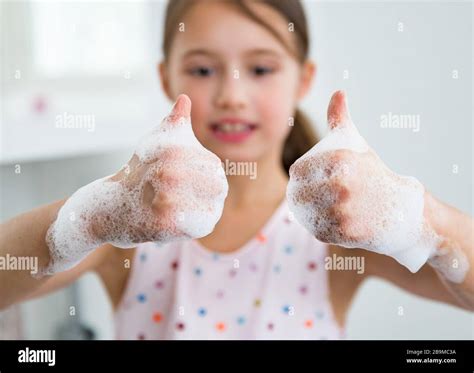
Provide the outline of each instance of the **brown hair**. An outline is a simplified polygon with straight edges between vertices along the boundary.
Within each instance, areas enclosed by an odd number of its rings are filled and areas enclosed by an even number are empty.
[[[258,1],[271,7],[278,12],[292,24],[296,38],[296,51],[285,43],[281,36],[266,22],[259,17],[250,9],[246,3],[249,0],[224,0],[229,3],[236,6],[241,12],[272,33],[301,64],[307,59],[309,47],[309,40],[307,27],[307,23],[304,10],[299,0],[252,0]],[[291,165],[314,145],[319,141],[318,137],[310,121],[300,109],[296,109],[293,120],[293,126],[288,136],[285,141],[282,157],[282,164],[288,174]],[[166,62],[171,46],[172,40],[184,15],[198,0],[170,0],[167,6],[164,26],[163,55]]]

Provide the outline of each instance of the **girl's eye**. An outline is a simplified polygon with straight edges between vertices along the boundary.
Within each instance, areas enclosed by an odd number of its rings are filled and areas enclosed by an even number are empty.
[[[271,68],[270,68],[263,66],[255,66],[252,70],[253,73],[257,76],[262,76],[270,74],[274,72],[275,71]]]
[[[197,68],[190,69],[189,72],[191,75],[199,77],[205,77],[209,76],[214,73],[214,70],[212,68],[204,67],[195,67]]]

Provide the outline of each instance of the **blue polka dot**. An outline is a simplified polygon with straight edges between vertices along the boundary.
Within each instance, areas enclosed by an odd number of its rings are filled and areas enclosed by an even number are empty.
[[[141,293],[137,295],[137,300],[141,303],[142,303],[146,302],[147,298],[145,294]]]
[[[219,254],[217,253],[213,253],[212,257],[213,257],[214,260],[218,260],[219,258]]]
[[[140,256],[140,260],[143,262],[146,261],[147,257],[146,253],[142,253]]]
[[[286,245],[284,249],[285,253],[289,255],[293,253],[293,247],[289,245]]]
[[[279,265],[274,265],[273,270],[275,273],[280,273],[281,271],[281,266]]]
[[[198,315],[202,317],[206,316],[207,312],[208,311],[204,308],[202,307],[198,309]]]
[[[318,319],[322,319],[324,316],[324,312],[322,311],[316,311],[316,312],[315,314]]]
[[[237,323],[240,325],[246,324],[245,323],[246,320],[244,316],[239,316],[237,319]]]
[[[289,314],[291,310],[291,306],[289,305],[284,305],[282,308],[283,313],[288,314]]]
[[[194,274],[197,276],[201,276],[202,272],[202,269],[198,267],[194,269]]]

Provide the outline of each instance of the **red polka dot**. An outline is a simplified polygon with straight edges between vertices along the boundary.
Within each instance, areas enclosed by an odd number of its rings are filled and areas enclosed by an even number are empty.
[[[317,269],[317,263],[313,261],[312,261],[308,263],[308,270],[313,271]]]
[[[272,323],[268,323],[267,326],[268,330],[273,330],[274,328],[274,324]]]
[[[307,328],[312,328],[313,326],[313,321],[309,319],[305,321],[304,326]]]
[[[173,270],[177,270],[179,265],[179,262],[176,260],[171,263],[171,267]]]
[[[142,340],[144,340],[146,338],[144,334],[143,333],[139,333],[137,336],[137,339]]]
[[[153,314],[153,321],[157,323],[161,322],[163,319],[163,315],[159,312],[157,312]]]
[[[185,328],[185,324],[181,322],[180,322],[176,324],[176,328],[180,331],[183,331]]]
[[[216,328],[217,330],[223,332],[221,331],[225,331],[226,327],[225,323],[221,322],[219,322],[216,324]]]
[[[257,235],[257,240],[262,243],[266,242],[266,237],[263,233],[259,232]]]

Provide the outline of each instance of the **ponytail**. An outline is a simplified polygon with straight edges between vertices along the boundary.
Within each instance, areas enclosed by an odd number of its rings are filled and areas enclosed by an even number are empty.
[[[285,142],[283,150],[282,160],[284,168],[288,175],[290,166],[299,158],[315,145],[319,141],[319,137],[316,132],[311,122],[305,114],[300,109],[296,109],[294,120],[293,127]]]

